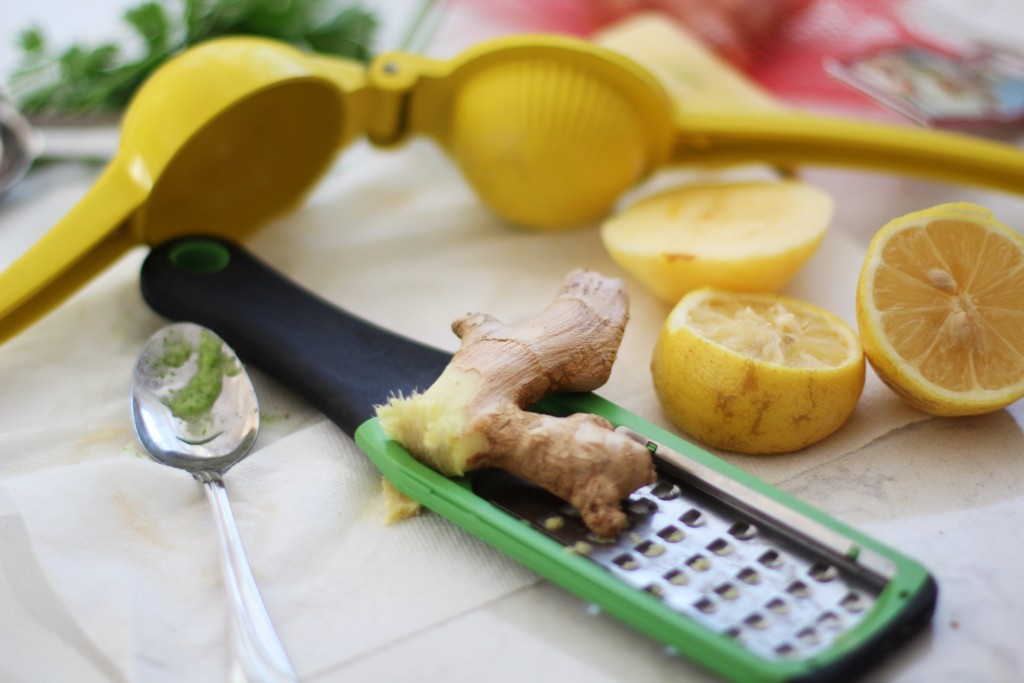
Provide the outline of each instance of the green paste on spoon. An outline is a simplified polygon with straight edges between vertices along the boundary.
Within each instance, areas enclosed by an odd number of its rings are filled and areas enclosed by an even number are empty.
[[[181,420],[190,421],[208,414],[222,391],[224,377],[237,375],[241,369],[233,355],[224,352],[222,342],[216,337],[205,331],[200,336],[196,372],[184,386],[171,392],[171,396],[163,401],[174,416]],[[190,358],[193,352],[191,345],[185,340],[178,340],[168,345],[165,352],[160,359],[159,364],[168,368],[179,368]]]

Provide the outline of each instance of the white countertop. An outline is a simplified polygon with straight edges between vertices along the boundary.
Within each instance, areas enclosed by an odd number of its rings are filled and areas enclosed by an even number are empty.
[[[137,289],[142,249],[134,250],[48,317],[0,347],[0,681],[217,681],[226,679],[226,609],[212,521],[200,487],[189,476],[149,461],[134,435],[127,399],[131,368],[144,340],[165,322],[147,308]],[[253,369],[265,422],[253,453],[227,476],[228,489],[257,580],[291,660],[304,681],[710,681],[696,668],[431,514],[384,527],[378,473],[339,428],[260,371]],[[379,324],[445,349],[457,348],[449,322],[467,311],[489,312],[508,322],[522,321],[548,304],[568,270],[582,266],[627,280],[632,315],[612,378],[599,394],[664,427],[647,371],[651,348],[668,308],[648,295],[605,254],[593,226],[549,235],[510,228],[486,212],[439,149],[420,139],[399,150],[382,152],[361,141],[345,152],[301,210],[270,223],[247,244],[254,253],[329,300]],[[1019,584],[1024,520],[1024,401],[984,417],[932,419],[906,406],[870,372],[864,395],[851,420],[835,436],[798,454],[756,458],[722,453],[722,457],[917,559],[934,572],[941,594],[932,626],[867,677],[872,681],[1024,681],[1024,652],[1019,646],[1024,600]],[[835,198],[836,218],[820,250],[786,290],[854,322],[854,285],[870,237],[890,218],[934,204],[963,200],[986,204],[1008,225],[1024,231],[1024,198],[934,183],[840,170],[807,169],[802,176]],[[61,164],[36,170],[0,204],[0,266],[6,267],[85,194],[98,169]],[[472,42],[471,22],[450,21],[437,39]],[[30,7],[0,10],[0,26],[22,25]],[[661,175],[654,182],[667,184],[697,176],[686,172]],[[50,13],[59,3],[38,4]]]

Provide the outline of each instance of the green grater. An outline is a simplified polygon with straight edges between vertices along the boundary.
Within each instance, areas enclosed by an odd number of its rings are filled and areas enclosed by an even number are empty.
[[[835,681],[853,679],[929,622],[938,595],[934,580],[919,563],[595,394],[565,394],[546,398],[533,409],[555,415],[596,412],[650,450],[657,470],[657,480],[623,500],[629,527],[613,541],[592,536],[571,506],[536,486],[498,470],[483,470],[462,478],[447,478],[416,460],[382,432],[373,410],[392,393],[430,386],[451,356],[363,321],[295,285],[233,244],[218,239],[191,237],[169,242],[153,250],[142,267],[142,294],[153,309],[171,319],[192,321],[214,329],[248,363],[259,367],[307,398],[350,435],[396,488],[564,588],[722,677],[737,681]]]

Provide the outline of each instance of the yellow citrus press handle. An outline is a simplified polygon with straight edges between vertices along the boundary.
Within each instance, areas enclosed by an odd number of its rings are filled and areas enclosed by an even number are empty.
[[[306,54],[284,44],[257,38],[237,37],[208,42],[175,59],[151,78],[127,111],[122,126],[121,151],[79,203],[29,251],[0,274],[0,344],[55,307],[124,252],[139,244],[159,242],[187,231],[201,230],[241,240],[270,216],[295,205],[340,148],[365,131],[368,108],[365,67],[352,61]],[[278,122],[285,129],[312,121],[305,133],[249,143],[266,110],[282,118],[282,111],[294,111],[294,116]],[[303,154],[297,153],[286,142],[300,137],[318,142]],[[217,200],[189,205],[180,198],[214,193]],[[226,153],[250,159],[239,168],[227,168]],[[238,199],[256,191],[261,201],[246,205]],[[300,109],[311,101],[321,107],[314,112]],[[336,110],[326,106],[333,96],[340,100]],[[218,187],[210,188],[210,177],[224,179]],[[268,154],[243,157],[250,148]],[[149,190],[158,187],[155,208]],[[208,79],[197,81],[196,73],[208,73]],[[194,173],[205,173],[206,186]],[[296,91],[307,99],[295,99]]]
[[[0,274],[0,344],[13,336],[50,310],[139,241],[132,233],[129,219],[145,198],[146,192],[133,181],[115,159],[79,203],[28,251]]]
[[[799,113],[759,113],[753,114],[676,114],[676,137],[671,154],[672,163],[720,165],[751,161],[791,165],[811,163],[830,166],[853,167],[986,187],[1018,193],[1024,192],[1024,151],[1009,145],[960,134],[925,129],[856,121]]]

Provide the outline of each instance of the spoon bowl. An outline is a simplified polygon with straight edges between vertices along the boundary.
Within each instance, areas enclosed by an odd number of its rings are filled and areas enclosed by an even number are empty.
[[[259,431],[259,407],[254,387],[235,353],[213,331],[191,323],[176,323],[159,330],[144,346],[132,375],[132,417],[141,443],[157,462],[188,471],[203,484],[217,521],[222,551],[225,582],[232,611],[231,621],[235,666],[247,681],[296,681],[296,676],[277,637],[247,561],[222,478],[227,470],[247,455]]]
[[[197,474],[209,470],[222,474],[246,455],[257,438],[259,427],[259,406],[254,388],[236,356],[212,331],[191,323],[178,323],[164,328],[146,344],[136,365],[132,381],[132,404],[136,430],[143,445],[156,461]]]

